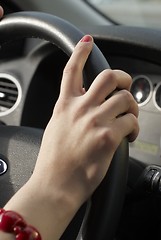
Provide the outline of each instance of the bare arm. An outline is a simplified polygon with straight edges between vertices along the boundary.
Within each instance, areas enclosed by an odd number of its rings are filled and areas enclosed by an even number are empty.
[[[5,209],[13,210],[21,214],[27,222],[37,228],[41,234],[43,240],[48,240],[59,239],[60,237],[82,203],[88,199],[104,177],[107,171],[115,151],[124,137],[128,135],[129,141],[135,140],[139,130],[137,118],[138,116],[138,109],[137,105],[129,91],[131,84],[131,79],[129,75],[122,71],[116,70],[106,70],[99,74],[87,92],[84,92],[82,85],[82,71],[89,54],[92,49],[93,41],[92,37],[87,36],[78,43],[73,53],[64,70],[60,95],[55,107],[51,118],[45,131],[35,169],[32,176],[25,186],[21,188],[19,192],[6,204]],[[105,97],[109,95],[116,88],[122,89],[108,100],[104,101]],[[7,240],[11,240],[13,236],[5,234]],[[0,239],[3,239],[0,234]]]

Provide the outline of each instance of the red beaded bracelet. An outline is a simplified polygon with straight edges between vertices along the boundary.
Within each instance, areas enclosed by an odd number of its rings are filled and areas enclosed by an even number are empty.
[[[38,231],[33,227],[27,224],[21,216],[17,213],[13,211],[7,211],[3,209],[0,209],[0,230],[4,232],[14,234],[16,240],[41,240],[41,237]]]

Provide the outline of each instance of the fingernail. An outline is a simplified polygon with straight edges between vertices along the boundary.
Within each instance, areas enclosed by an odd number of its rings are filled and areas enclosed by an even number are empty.
[[[92,37],[90,35],[86,35],[79,41],[84,42],[91,42],[92,41]]]

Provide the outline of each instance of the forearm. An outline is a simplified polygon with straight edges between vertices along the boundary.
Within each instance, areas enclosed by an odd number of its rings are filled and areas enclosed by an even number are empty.
[[[44,189],[39,186],[37,188],[36,184],[33,188],[34,184],[29,181],[5,206],[5,210],[11,210],[16,212],[20,214],[28,224],[33,226],[39,231],[41,236],[42,236],[42,240],[58,240],[73,217],[76,211],[73,207],[71,203],[62,195],[61,197],[59,193],[55,193],[55,196],[49,194],[43,193]],[[1,233],[0,237],[0,239],[12,240],[13,236],[11,234],[7,234]],[[1,237],[2,234],[6,237]]]

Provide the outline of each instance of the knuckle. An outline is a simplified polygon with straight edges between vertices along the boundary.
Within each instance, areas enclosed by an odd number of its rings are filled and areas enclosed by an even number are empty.
[[[105,147],[113,151],[114,150],[115,150],[117,146],[117,142],[113,131],[111,128],[105,128],[100,135],[99,141],[101,146],[101,147]]]
[[[97,117],[98,116],[96,116],[92,118],[91,121],[91,125],[94,127],[98,127],[99,125],[99,121]]]
[[[116,70],[112,70],[117,74],[118,74],[129,83],[130,86],[132,82],[132,78],[131,75],[126,72],[122,70],[114,69]]]
[[[130,87],[132,83],[132,81],[133,81],[131,76],[127,73],[126,72],[127,79],[129,82]]]
[[[131,120],[133,128],[133,129],[137,129],[135,130],[139,129],[139,125],[137,117],[133,114],[131,113],[129,113]]]
[[[79,67],[78,66],[77,64],[68,63],[65,67],[63,71],[63,74],[69,74],[77,72]]]
[[[139,124],[137,119],[134,115],[129,113],[129,115],[131,122],[131,132],[128,137],[129,141],[132,142],[136,139],[139,133],[140,127],[139,129]]]
[[[131,124],[133,127],[134,129],[136,125],[137,124],[137,120],[135,116],[133,116],[135,115],[131,113],[127,113],[129,118],[131,122]]]
[[[115,75],[114,71],[110,69],[105,69],[107,70],[103,70],[102,74],[108,79],[113,80],[115,80]]]
[[[136,101],[133,99],[133,108],[134,110],[133,111],[135,116],[138,118],[139,114],[139,107]]]
[[[91,117],[88,123],[87,128],[88,129],[97,128],[99,125],[99,121],[97,117],[97,115],[96,117],[95,115]]]
[[[114,89],[115,88],[117,87],[117,79],[114,71],[110,69],[107,69],[103,71],[103,73],[104,75],[108,82],[109,80],[112,85]]]
[[[128,104],[129,111],[131,111],[137,118],[139,114],[139,110],[138,105],[135,100],[131,93],[127,90],[122,90],[122,92],[124,99]]]
[[[130,86],[132,82],[132,77],[126,72],[122,71],[121,71],[123,75],[124,73],[124,77],[126,80],[126,82],[127,80]]]
[[[121,91],[123,96],[125,100],[129,102],[130,104],[133,103],[134,103],[134,99],[132,95],[129,91],[124,89],[124,90]]]

